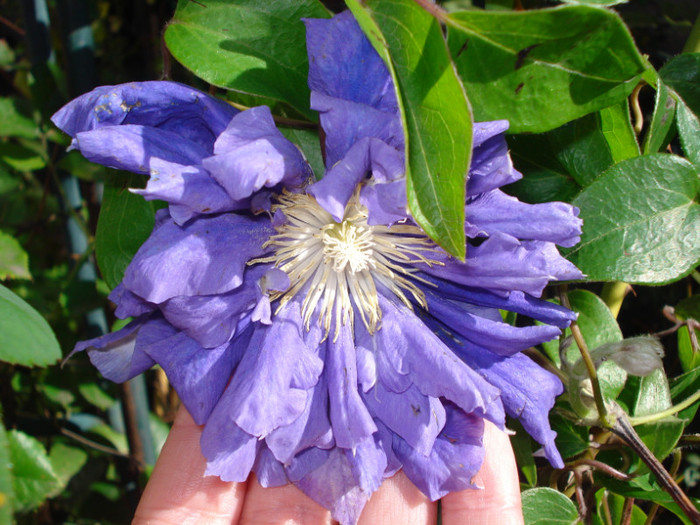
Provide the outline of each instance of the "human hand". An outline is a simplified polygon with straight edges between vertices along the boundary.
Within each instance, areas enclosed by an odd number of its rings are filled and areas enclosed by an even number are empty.
[[[133,525],[181,525],[193,523],[210,525],[279,524],[323,525],[335,523],[327,510],[320,506],[291,484],[275,488],[262,488],[253,476],[245,483],[224,482],[214,476],[204,477],[205,461],[200,450],[201,427],[197,426],[185,409],[181,408],[137,509]],[[517,470],[508,436],[486,421],[484,440],[486,452],[484,463],[475,481],[483,490],[467,490],[449,494],[442,499],[442,524],[519,525],[523,524]],[[379,524],[431,525],[437,523],[437,503],[432,502],[413,485],[402,471],[385,481],[377,492],[373,494],[363,511],[358,525]]]

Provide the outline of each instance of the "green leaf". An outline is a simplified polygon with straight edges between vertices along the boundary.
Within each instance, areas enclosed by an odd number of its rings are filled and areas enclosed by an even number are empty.
[[[600,489],[596,494],[596,499],[598,511],[598,515],[605,515],[606,511],[602,509],[603,502],[603,498],[607,498],[607,504],[613,524],[618,524],[622,525],[622,517],[624,510],[625,502],[626,498],[616,494],[608,492],[604,489]],[[629,522],[623,522],[627,525],[645,525],[646,519],[646,515],[640,508],[635,505],[632,509],[632,514]]]
[[[353,0],[346,2],[365,33],[384,60],[392,74],[402,115],[406,144],[407,201],[412,215],[428,235],[448,252],[461,259],[465,258],[466,242],[464,231],[465,184],[471,156],[472,123],[470,106],[450,59],[439,23],[420,6],[411,0],[370,0],[363,2]]]
[[[34,438],[20,431],[13,430],[8,432],[8,436],[10,452],[10,458],[13,465],[13,487],[15,495],[16,510],[22,512],[31,510],[37,507],[56,490],[60,487],[60,482],[56,475],[43,445]]]
[[[580,186],[557,158],[548,134],[531,135],[516,135],[507,137],[511,155],[515,168],[524,174],[524,178],[519,181],[504,188],[508,193],[517,197],[524,202],[533,203],[560,201],[569,202],[580,190]]]
[[[12,484],[12,477],[11,470],[12,466],[10,454],[9,444],[5,428],[0,418],[0,525],[11,525],[13,522],[14,492]]]
[[[0,161],[6,164],[17,171],[31,171],[41,169],[46,166],[46,161],[42,155],[33,148],[13,142],[0,142]]]
[[[98,220],[96,235],[96,249],[97,263],[108,286],[113,289],[121,282],[126,268],[138,249],[148,237],[153,229],[155,221],[155,205],[128,191],[129,187],[139,186],[143,184],[143,177],[130,174],[121,174],[117,177],[110,178],[105,184],[102,206]]]
[[[681,326],[677,333],[679,358],[684,371],[687,372],[700,366],[700,352],[694,351],[691,343],[689,331],[687,326]],[[700,337],[700,333],[696,329],[695,333],[696,337]]]
[[[551,413],[550,418],[551,426],[557,433],[555,440],[557,448],[564,459],[568,459],[578,455],[587,450],[589,446],[589,435],[588,428],[582,425],[575,425],[574,423],[555,413]]]
[[[691,111],[696,114],[700,114],[700,53],[685,53],[672,58],[659,72],[659,76],[667,86],[677,93],[685,102]]]
[[[661,461],[667,457],[677,445],[687,422],[674,417],[669,417],[660,421],[636,426],[635,429],[638,435],[654,455]],[[637,472],[647,472],[648,469],[641,459],[637,458],[636,463],[636,467],[632,466],[632,471]]]
[[[283,101],[314,121],[319,117],[309,109],[309,91],[307,83],[308,65],[305,42],[305,27],[301,18],[327,18],[329,13],[318,0],[276,1],[261,2],[254,0],[209,0],[202,2],[179,0],[175,15],[165,31],[165,42],[175,58],[199,77],[216,86]]]
[[[633,416],[645,416],[660,412],[671,407],[672,403],[670,390],[666,376],[663,370],[658,369],[648,375],[640,378],[639,383],[639,387],[633,411]]]
[[[660,78],[657,81],[657,90],[654,110],[651,122],[645,138],[644,149],[645,154],[657,153],[668,145],[672,137],[671,133],[676,107],[676,101],[669,90]]]
[[[31,275],[28,267],[28,255],[16,239],[0,230],[0,280],[4,280],[9,278],[18,279],[31,279]]]
[[[626,100],[622,102],[600,110],[598,114],[601,129],[613,158],[614,163],[638,156],[641,154],[634,130],[631,123],[628,105]]]
[[[39,134],[39,130],[31,115],[32,108],[30,104],[23,100],[15,98],[0,98],[0,137],[8,137],[12,136],[28,138],[36,138]]]
[[[80,448],[68,446],[59,442],[53,445],[50,450],[49,459],[54,472],[59,482],[59,486],[50,496],[55,496],[65,488],[73,476],[77,474],[87,462],[88,456],[86,452]]]
[[[61,358],[61,349],[51,328],[43,317],[33,308],[22,299],[4,286],[0,285],[0,361],[27,366],[38,366],[42,367],[54,363]]]
[[[512,133],[547,131],[582,116],[622,101],[633,90],[646,66],[623,22],[613,11],[580,5],[538,10],[513,12],[466,11],[449,15],[447,23],[449,47],[472,103],[476,121],[509,119]]]
[[[580,216],[584,222],[582,241],[577,246],[564,251],[566,257],[579,267],[592,280],[615,280],[640,283],[659,284],[675,280],[692,271],[700,258],[700,207],[695,200],[700,185],[694,169],[686,160],[673,155],[655,154],[628,159],[615,165],[600,176],[571,203],[581,209]]]
[[[677,107],[677,126],[683,150],[688,158],[699,171],[700,169],[700,120],[697,115],[690,110],[683,100],[678,100]]]
[[[694,295],[680,300],[675,306],[675,314],[682,319],[691,319],[700,320],[700,295]]]
[[[563,494],[551,488],[533,488],[522,492],[522,505],[525,525],[572,525],[578,522],[579,516],[576,507],[572,501]]]
[[[83,397],[91,404],[104,411],[105,411],[112,407],[116,401],[116,399],[109,395],[94,382],[90,382],[88,383],[83,383],[78,386],[78,390]]]
[[[311,167],[315,175],[316,179],[320,179],[325,173],[325,168],[322,155],[318,133],[314,131],[294,128],[279,127],[280,130],[286,138],[293,142],[300,148]]]

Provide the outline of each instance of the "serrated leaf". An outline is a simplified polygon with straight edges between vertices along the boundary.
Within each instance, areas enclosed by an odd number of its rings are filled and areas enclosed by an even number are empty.
[[[61,356],[61,349],[52,330],[46,321],[38,312],[22,299],[4,286],[0,285],[0,361],[27,366],[44,366],[55,363]]]
[[[616,280],[628,282],[660,284],[678,279],[692,270],[700,258],[700,206],[695,201],[700,185],[694,169],[686,160],[672,155],[657,154],[632,158],[617,164],[601,175],[571,203],[581,209],[580,216],[584,222],[582,241],[577,246],[563,253],[592,280]]]
[[[136,252],[153,230],[155,219],[155,207],[153,203],[129,192],[127,188],[144,184],[141,176],[121,173],[121,176],[110,178],[105,184],[103,199],[97,225],[95,246],[98,265],[107,285],[113,290],[121,281],[126,268]]]
[[[20,431],[13,430],[8,432],[8,437],[10,452],[10,458],[13,465],[12,473],[13,477],[13,486],[17,511],[23,512],[36,508],[60,486],[60,482],[55,473],[43,445],[34,438]]]
[[[0,525],[9,525],[13,522],[14,492],[12,484],[12,477],[11,472],[12,464],[10,456],[9,444],[6,431],[2,421],[0,418]]]
[[[28,102],[15,98],[8,98],[0,97],[0,137],[8,137],[12,136],[28,138],[36,138],[39,134],[39,130],[31,115],[32,107]]]
[[[464,228],[465,183],[471,156],[472,130],[471,110],[462,86],[451,63],[439,23],[421,7],[411,0],[372,0],[361,2],[353,0],[346,2],[363,30],[387,65],[393,77],[402,114],[402,122],[406,139],[406,168],[408,205],[413,216],[427,234],[448,252],[462,260],[465,256],[466,242]]]
[[[651,122],[645,138],[644,149],[645,154],[657,153],[668,145],[672,137],[671,133],[676,107],[676,103],[669,90],[660,78],[657,81],[657,90],[654,110]]]
[[[199,77],[216,86],[283,101],[314,121],[319,117],[309,109],[309,90],[307,85],[308,65],[305,42],[305,28],[301,18],[328,18],[328,12],[318,0],[275,0],[264,2],[253,0],[207,0],[200,2],[180,0],[173,19],[168,25],[164,36],[166,44],[175,58]]]
[[[0,280],[4,280],[9,278],[18,279],[31,279],[28,264],[28,255],[16,239],[0,230]]]
[[[522,492],[522,506],[525,525],[573,525],[578,522],[579,516],[576,507],[572,501],[563,494],[551,488],[533,488]]]
[[[646,66],[623,22],[613,11],[580,5],[528,11],[501,12],[471,11],[450,14],[447,21],[449,47],[472,103],[476,121],[509,119],[512,132],[540,132],[550,130],[572,120],[622,101],[633,90]]]

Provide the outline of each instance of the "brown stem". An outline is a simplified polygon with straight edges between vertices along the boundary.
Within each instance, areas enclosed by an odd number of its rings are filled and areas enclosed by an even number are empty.
[[[634,498],[626,498],[625,501],[621,518],[620,525],[630,525],[631,521],[634,504]]]
[[[635,477],[619,471],[608,465],[600,461],[593,459],[583,458],[585,459],[580,459],[574,462],[571,466],[575,468],[582,465],[586,465],[601,471],[610,476],[623,481],[629,481]]]
[[[640,457],[656,477],[658,481],[680,507],[693,524],[700,525],[700,513],[688,497],[682,490],[670,474],[665,470],[663,466],[647,447],[639,437],[629,421],[627,415],[620,409],[615,412],[616,419],[611,429],[614,433],[624,440]]]

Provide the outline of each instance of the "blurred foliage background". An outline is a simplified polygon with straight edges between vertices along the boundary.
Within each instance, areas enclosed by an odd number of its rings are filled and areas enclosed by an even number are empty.
[[[103,197],[119,195],[139,180],[91,164],[75,153],[65,153],[69,142],[48,120],[52,113],[70,99],[98,85],[166,78],[182,81],[205,90],[210,88],[171,58],[163,42],[163,31],[176,10],[176,0],[0,0],[0,280],[0,523],[128,523],[164,439],[179,402],[159,369],[121,386],[102,380],[83,354],[77,355],[59,365],[77,342],[116,327],[106,297],[113,282],[97,270],[94,257],[95,237]],[[696,0],[634,0],[614,7],[631,30],[639,49],[657,69],[680,53],[698,13]],[[674,326],[674,316],[664,306],[676,307],[687,318],[697,315],[698,272],[661,287],[635,285],[622,304],[617,320],[624,337],[661,332]],[[665,461],[690,496],[700,497],[700,455],[690,447],[699,442],[700,425],[694,420],[672,441],[685,451]],[[696,368],[700,360],[691,343],[687,327],[662,337],[668,378]],[[522,468],[523,487],[546,483],[547,466],[532,458],[534,443],[520,432],[513,442]],[[589,446],[588,428],[571,425],[555,414],[561,447],[573,457]],[[461,8],[509,9],[554,6],[554,2],[495,0],[451,3]],[[596,296],[608,293],[601,284],[589,284],[572,296],[585,311]],[[655,91],[648,86],[638,95],[644,120],[648,122],[654,110]],[[617,524],[624,497],[612,495],[606,503]],[[513,140],[515,166],[527,173],[527,159],[518,156],[518,140]],[[672,523],[678,519],[666,510],[658,523]],[[324,2],[335,11],[343,8],[342,2]],[[676,138],[668,148],[681,152]],[[650,514],[654,503],[646,503],[643,510]],[[567,480],[560,480],[561,491],[566,493]],[[603,329],[594,322],[590,333]],[[593,490],[599,506],[602,496]],[[605,324],[607,316],[594,321]],[[14,508],[7,504],[11,494]]]

